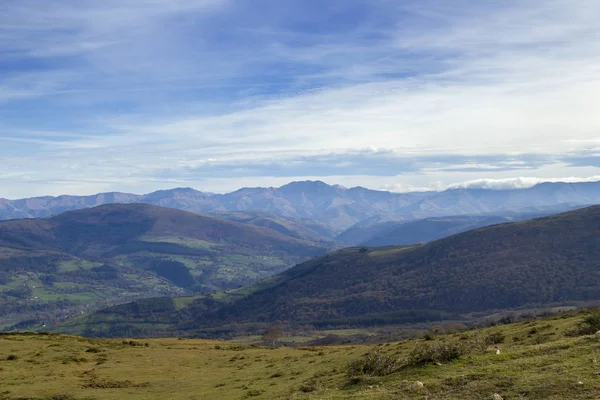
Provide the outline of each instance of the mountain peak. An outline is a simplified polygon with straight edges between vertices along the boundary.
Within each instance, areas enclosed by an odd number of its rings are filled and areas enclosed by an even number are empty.
[[[280,187],[280,189],[289,188],[325,188],[325,187],[329,188],[334,187],[322,181],[318,180],[313,181],[311,180],[306,180],[304,181],[294,181]]]

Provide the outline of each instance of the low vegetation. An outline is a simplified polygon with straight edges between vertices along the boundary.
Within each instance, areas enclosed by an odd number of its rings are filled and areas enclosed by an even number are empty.
[[[549,318],[525,320],[486,328],[448,333],[439,332],[428,340],[422,336],[414,339],[380,344],[308,347],[265,347],[227,342],[192,339],[95,339],[55,334],[0,334],[0,400],[75,400],[154,399],[191,400],[215,399],[230,400],[255,399],[338,400],[431,399],[462,400],[491,399],[494,393],[505,399],[590,400],[600,392],[600,338],[579,329],[596,320],[599,315],[588,311],[575,314],[560,314]]]

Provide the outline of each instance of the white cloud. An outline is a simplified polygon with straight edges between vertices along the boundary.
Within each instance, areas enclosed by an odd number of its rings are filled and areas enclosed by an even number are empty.
[[[452,184],[447,187],[450,189],[455,189],[459,188],[468,189],[481,189],[500,190],[523,189],[529,188],[541,183],[548,182],[562,182],[566,183],[587,182],[596,182],[600,181],[600,175],[596,175],[598,176],[586,177],[545,178],[525,177],[498,179],[482,179]]]
[[[25,109],[42,114],[35,118],[18,118],[0,131],[0,168],[11,176],[27,175],[30,189],[19,189],[20,193],[48,189],[39,183],[66,177],[73,182],[87,182],[86,188],[165,185],[180,181],[209,185],[205,190],[295,179],[324,177],[360,185],[396,185],[389,176],[397,176],[402,188],[444,187],[462,179],[495,187],[527,185],[538,177],[597,175],[599,163],[589,159],[600,144],[600,42],[593,39],[600,34],[600,3],[594,1],[466,2],[419,1],[371,3],[394,22],[381,29],[366,15],[362,25],[343,34],[294,31],[283,21],[240,19],[220,31],[211,18],[230,16],[242,3],[234,1],[87,0],[82,2],[66,1],[54,6],[40,0],[6,2],[0,17],[0,51],[16,60],[58,63],[48,70],[16,71],[0,77],[0,107]],[[210,39],[236,29],[252,39],[237,47],[224,40],[222,49]],[[568,155],[581,161],[580,168],[569,167]],[[413,15],[403,19],[396,7]],[[221,172],[210,179],[210,167]],[[76,184],[63,188],[77,192]],[[11,183],[4,190],[17,191]]]

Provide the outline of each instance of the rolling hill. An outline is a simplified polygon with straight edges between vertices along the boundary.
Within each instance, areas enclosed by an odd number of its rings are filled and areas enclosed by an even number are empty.
[[[118,303],[137,298],[200,292],[204,293],[247,285],[280,272],[298,262],[326,251],[328,244],[323,242],[317,243],[288,236],[269,228],[229,221],[168,208],[141,204],[114,204],[64,213],[48,219],[13,220],[0,222],[0,302],[4,305],[0,311],[0,328],[27,319],[40,319],[40,315],[59,317],[96,308],[101,305]]]
[[[368,248],[364,247],[343,249],[305,262],[255,286],[223,295],[198,298],[183,307],[168,299],[155,303],[163,306],[162,323],[170,324],[161,334],[184,331],[201,334],[226,327],[281,322],[322,326],[339,326],[410,322],[450,318],[459,319],[473,313],[484,314],[499,310],[569,304],[600,300],[600,205],[589,208],[532,220],[503,224],[477,229],[426,244],[403,247]],[[130,304],[103,311],[72,324],[70,328],[87,329],[88,333],[103,334],[103,324],[109,317],[113,334],[141,322],[150,322],[148,314],[154,307],[152,301]],[[154,328],[150,325],[137,333],[151,333]]]
[[[600,182],[578,183],[543,183],[527,189],[499,190],[458,188],[437,192],[396,193],[366,189],[361,187],[347,188],[337,185],[329,185],[320,181],[291,182],[279,188],[244,188],[230,193],[220,194],[205,193],[188,188],[181,188],[159,191],[144,195],[136,195],[124,193],[105,193],[89,196],[73,196],[43,197],[15,200],[0,199],[0,219],[31,218],[49,217],[66,211],[91,207],[111,203],[145,203],[199,213],[262,212],[292,218],[298,223],[302,220],[309,219],[325,225],[332,231],[341,232],[362,221],[374,218],[396,221],[404,221],[436,217],[494,214],[553,212],[600,203]]]

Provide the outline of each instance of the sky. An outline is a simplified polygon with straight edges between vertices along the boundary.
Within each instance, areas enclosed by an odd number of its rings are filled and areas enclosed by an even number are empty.
[[[460,186],[497,188],[526,187],[541,181],[600,181],[600,3],[596,0],[175,0],[1,0],[0,5],[0,197],[8,198],[117,191],[140,193],[176,187],[192,187],[202,191],[225,192],[245,186],[279,186],[295,180],[318,179],[328,183],[400,191],[435,189]]]

